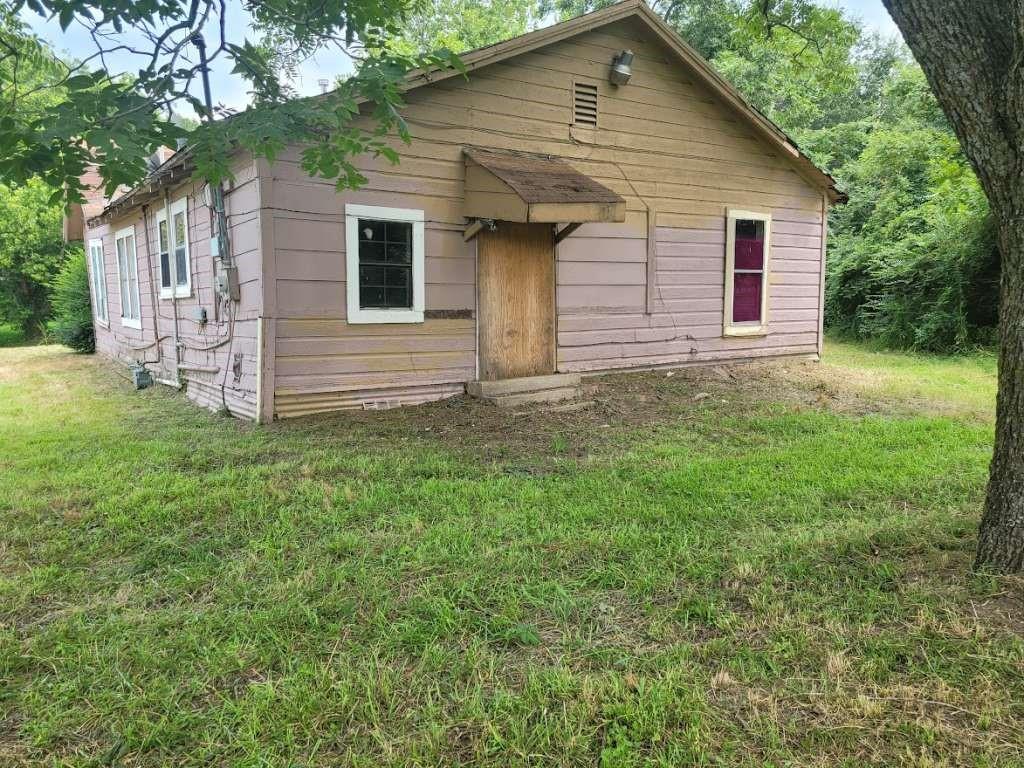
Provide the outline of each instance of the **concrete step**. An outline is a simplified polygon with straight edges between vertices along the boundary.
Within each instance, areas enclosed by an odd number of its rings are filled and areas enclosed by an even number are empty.
[[[561,402],[574,399],[579,396],[579,387],[557,387],[535,391],[512,393],[482,398],[500,407],[514,407],[528,404]]]
[[[559,388],[578,387],[582,377],[578,374],[553,374],[549,375],[505,379],[494,381],[475,381],[467,384],[467,391],[471,396],[487,398]]]
[[[526,416],[541,413],[551,413],[555,414],[566,413],[574,413],[594,407],[597,403],[592,400],[575,400],[571,401],[547,405],[542,404],[537,407],[521,410],[514,412],[513,416]]]

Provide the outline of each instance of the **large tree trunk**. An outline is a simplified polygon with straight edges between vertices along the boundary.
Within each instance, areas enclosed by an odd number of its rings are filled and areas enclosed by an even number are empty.
[[[984,512],[979,533],[976,568],[1008,573],[1024,571],[1024,0],[883,0],[923,69],[980,180],[999,224],[1002,265],[1000,320],[999,389],[995,445]]]
[[[1000,225],[1000,245],[1002,257],[1000,320],[999,385],[995,446],[984,513],[980,527],[975,568],[1005,572],[1018,572],[1024,570],[1024,263],[1024,218],[1009,221]]]

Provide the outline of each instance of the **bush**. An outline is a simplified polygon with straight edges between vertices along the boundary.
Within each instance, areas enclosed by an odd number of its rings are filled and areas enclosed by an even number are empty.
[[[877,339],[887,346],[951,353],[991,344],[996,337],[1000,262],[993,220],[981,187],[963,158],[952,134],[932,127],[900,128],[871,131],[861,156],[844,166],[844,177],[852,202],[833,211],[826,291],[826,325],[839,335]]]
[[[78,352],[89,353],[95,351],[95,340],[88,271],[85,254],[80,248],[71,253],[55,279],[52,300],[54,316],[50,326],[50,331],[57,341]]]

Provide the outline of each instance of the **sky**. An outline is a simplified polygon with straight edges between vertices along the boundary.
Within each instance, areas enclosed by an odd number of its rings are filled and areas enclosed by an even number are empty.
[[[878,31],[888,36],[900,35],[898,29],[883,6],[881,0],[834,0],[833,4],[843,8],[852,16],[860,18],[868,28]]]
[[[300,95],[310,95],[320,92],[319,80],[326,79],[332,82],[339,76],[351,72],[352,62],[339,52],[322,52],[303,64],[293,85]],[[36,33],[51,43],[59,51],[76,58],[82,58],[95,51],[95,46],[84,28],[73,24],[65,33],[61,31],[56,21],[47,21],[25,10],[25,18]],[[898,30],[879,0],[824,0],[830,4],[843,8],[851,16],[860,19],[869,30],[877,31],[887,36],[899,35]],[[211,87],[214,103],[233,109],[243,109],[247,104],[246,83],[237,76],[231,75],[225,62],[215,62],[211,74]],[[249,19],[238,0],[228,0],[227,26],[231,30],[249,26]],[[137,61],[126,55],[116,55],[107,60],[111,67],[131,71],[139,68]],[[125,35],[129,42],[134,36],[129,32]]]

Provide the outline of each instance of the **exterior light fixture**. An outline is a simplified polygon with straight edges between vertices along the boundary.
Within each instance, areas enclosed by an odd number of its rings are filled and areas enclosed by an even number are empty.
[[[622,51],[613,58],[608,81],[617,86],[628,84],[632,74],[631,66],[634,56],[633,52],[627,49]]]

